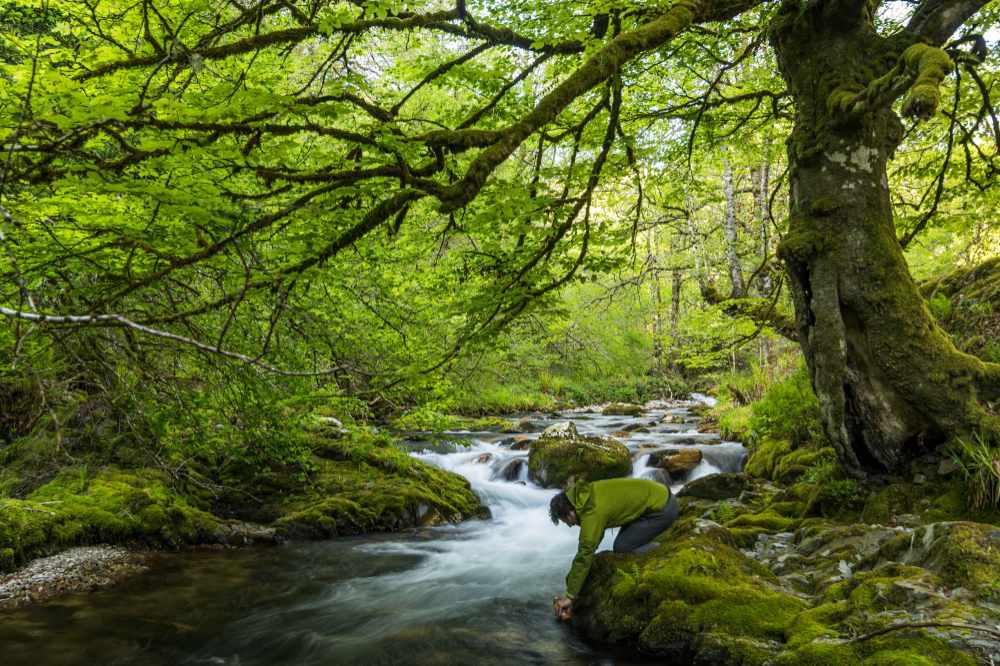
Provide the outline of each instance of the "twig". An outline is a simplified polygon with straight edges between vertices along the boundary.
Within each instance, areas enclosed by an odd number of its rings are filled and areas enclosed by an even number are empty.
[[[917,623],[904,623],[882,628],[873,632],[851,639],[846,643],[854,643],[866,641],[884,634],[901,629],[912,628],[943,627],[960,628],[990,634],[996,637],[1000,638],[1000,631],[995,630],[984,626],[959,623],[929,622],[919,622]]]

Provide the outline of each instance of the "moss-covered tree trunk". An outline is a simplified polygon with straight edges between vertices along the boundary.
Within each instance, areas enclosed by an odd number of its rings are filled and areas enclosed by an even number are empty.
[[[854,475],[897,470],[911,453],[974,430],[994,432],[996,426],[977,401],[995,392],[995,367],[958,352],[936,323],[917,290],[895,234],[886,165],[902,136],[902,123],[888,103],[867,113],[843,114],[832,101],[845,94],[857,94],[886,73],[917,40],[907,33],[888,39],[878,37],[864,10],[848,12],[850,3],[829,2],[803,9],[797,2],[787,1],[772,30],[772,43],[797,108],[795,131],[788,141],[791,216],[788,232],[778,251],[787,266],[794,297],[798,335],[820,405],[824,427],[845,469]]]

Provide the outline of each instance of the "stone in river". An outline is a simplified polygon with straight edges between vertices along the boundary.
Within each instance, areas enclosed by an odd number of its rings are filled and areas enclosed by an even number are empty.
[[[628,476],[631,472],[631,456],[629,450],[620,442],[608,436],[581,436],[571,421],[550,426],[531,444],[529,456],[529,473],[535,482],[546,488],[556,487],[566,489],[583,480],[593,481]]]
[[[678,492],[678,497],[688,496],[703,499],[719,501],[738,497],[745,491],[753,491],[756,487],[754,480],[746,474],[731,473],[727,474],[721,473],[708,475],[690,482]]]
[[[501,475],[504,480],[509,481],[516,481],[520,475],[522,469],[527,463],[522,459],[515,459],[506,466]]]
[[[518,434],[533,433],[538,431],[538,426],[528,421],[514,421],[502,430],[502,433],[507,434]]]
[[[701,462],[702,454],[700,450],[695,448],[687,448],[683,449],[666,449],[652,453],[646,465],[665,470],[673,477],[691,471]]]

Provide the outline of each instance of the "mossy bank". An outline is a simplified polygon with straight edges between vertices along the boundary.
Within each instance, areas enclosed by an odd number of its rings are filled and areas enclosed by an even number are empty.
[[[389,438],[358,429],[319,427],[304,438],[309,453],[297,465],[253,464],[236,455],[197,455],[179,466],[157,465],[140,450],[120,446],[110,455],[77,445],[71,455],[44,426],[32,434],[15,441],[0,452],[0,570],[8,571],[40,556],[49,555],[74,546],[104,543],[140,548],[171,548],[208,543],[240,545],[299,537],[322,538],[445,523],[490,516],[464,477],[425,464],[396,448]]]

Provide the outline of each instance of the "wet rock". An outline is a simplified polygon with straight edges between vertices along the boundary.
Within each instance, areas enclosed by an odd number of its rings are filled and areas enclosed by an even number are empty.
[[[661,423],[678,424],[683,424],[685,420],[684,416],[675,414],[664,414],[661,420]]]
[[[578,439],[580,436],[575,426],[572,421],[568,421],[548,426],[541,434],[538,439]]]
[[[502,430],[502,434],[522,434],[538,432],[539,427],[535,424],[528,421],[514,421]]]
[[[652,453],[646,465],[664,470],[676,477],[692,470],[701,462],[702,454],[699,449],[691,448],[683,449],[666,449]]]
[[[529,473],[533,481],[544,487],[568,488],[583,480],[591,481],[628,476],[631,472],[631,456],[629,450],[620,442],[608,436],[580,436],[572,422],[551,425],[531,445],[529,453]]]
[[[660,448],[659,445],[650,443],[641,443],[634,445],[634,449],[653,449]]]
[[[615,430],[610,433],[610,436],[618,438],[629,438],[632,436],[631,432],[623,430]]]
[[[952,474],[960,469],[960,466],[953,460],[949,458],[942,460],[938,468],[937,473],[939,476],[946,477]]]
[[[927,482],[927,477],[922,474],[916,474],[914,478],[914,484],[920,485]]]
[[[656,468],[653,472],[648,478],[664,485],[669,486],[673,483],[672,479],[670,475],[667,471]]]
[[[527,464],[524,460],[519,458],[512,461],[505,467],[501,474],[503,479],[509,482],[516,481]]]
[[[706,403],[702,402],[696,404],[689,407],[689,411],[692,415],[702,417],[713,408]]]
[[[479,464],[486,464],[491,460],[492,456],[488,453],[485,453],[478,456],[473,457],[469,462]]]
[[[718,424],[715,422],[702,422],[696,428],[697,432],[707,434],[719,434],[720,430]]]
[[[742,493],[755,490],[760,483],[745,474],[731,473],[727,474],[721,473],[708,475],[691,481],[677,493],[678,497],[693,497],[720,501],[740,497]]]
[[[524,437],[509,437],[500,440],[496,443],[500,446],[504,446],[512,450],[526,450],[530,445],[531,439]]]
[[[615,403],[604,407],[603,414],[607,416],[631,416],[635,417],[642,416],[644,409],[641,405],[619,403]]]
[[[649,429],[645,427],[641,427],[634,429],[632,432],[636,434],[643,434],[650,433]]]
[[[621,429],[628,432],[636,431],[643,427],[642,424],[636,423],[632,424],[626,425]]]

